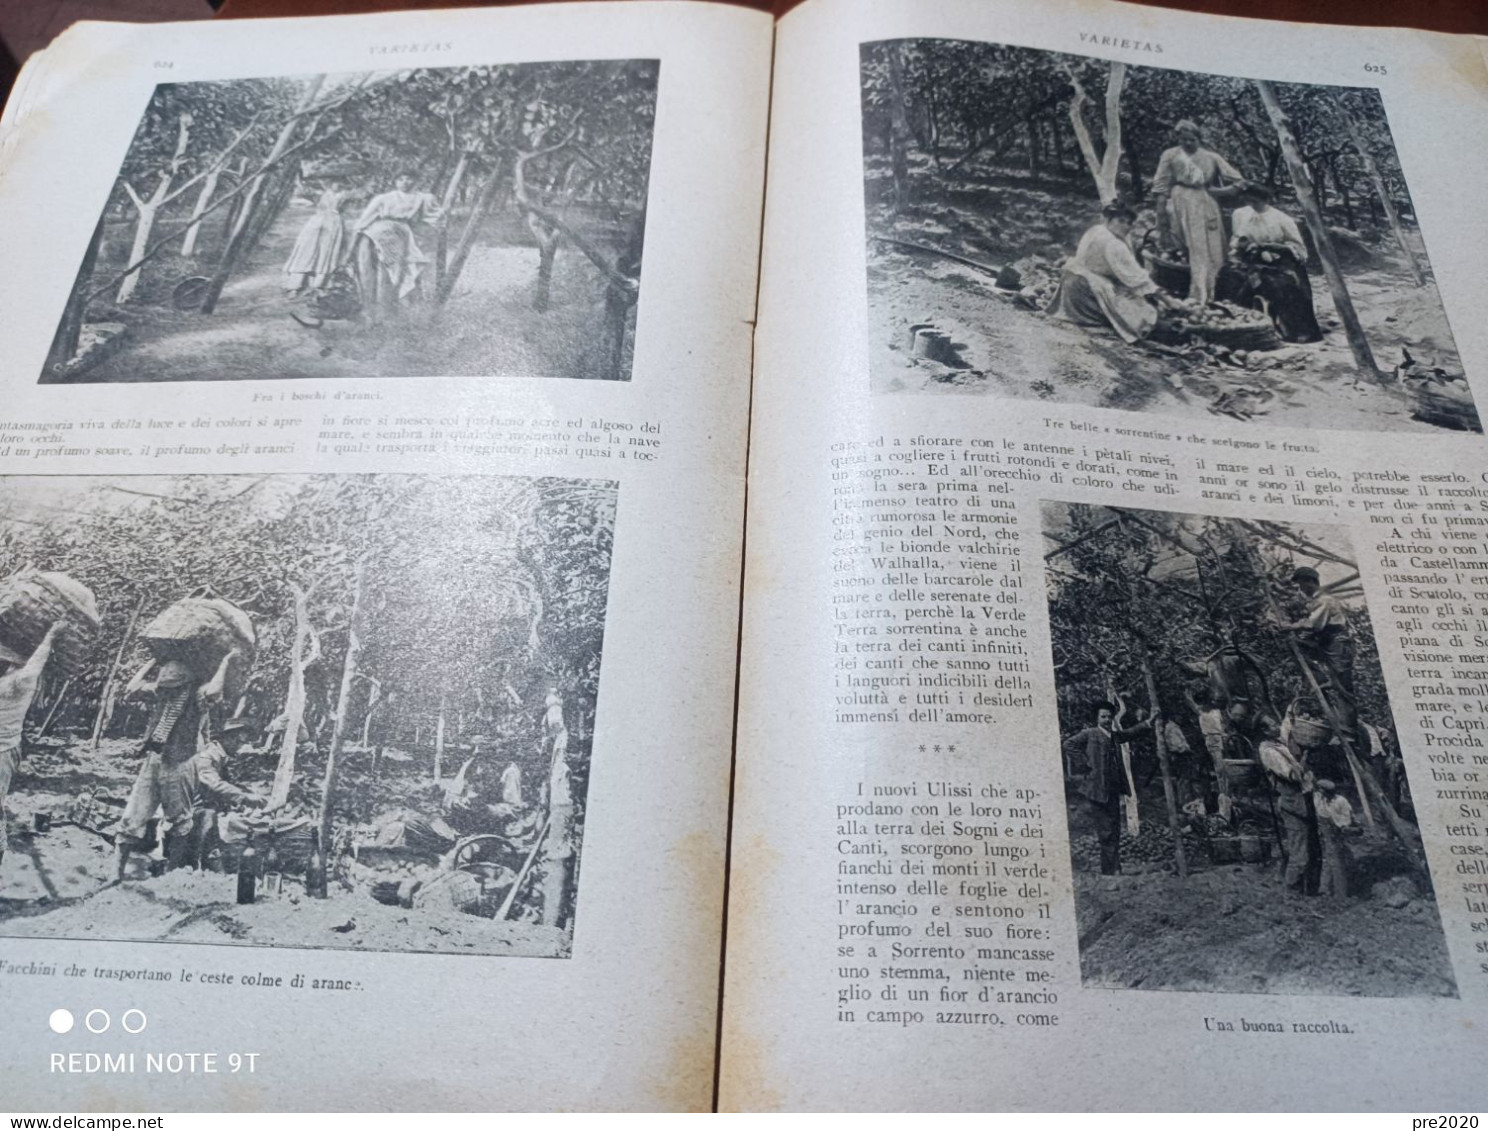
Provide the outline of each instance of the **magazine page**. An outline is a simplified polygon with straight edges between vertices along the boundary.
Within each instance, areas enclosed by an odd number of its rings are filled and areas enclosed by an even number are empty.
[[[707,4],[590,4],[475,12],[147,27],[80,25],[48,51],[9,118],[0,194],[5,349],[0,364],[0,778],[6,825],[0,869],[0,1030],[8,1047],[3,1106],[12,1111],[686,1109],[712,1104],[743,516],[743,478],[772,29],[768,16]]]
[[[1477,311],[1485,236],[1473,199],[1484,169],[1486,71],[1475,40],[1224,20],[1114,4],[810,2],[781,20],[778,37],[755,396],[720,1101],[721,1108],[1330,1109],[1481,1108],[1488,996],[1484,712],[1488,655],[1488,476],[1479,408],[1488,394],[1488,337]]]

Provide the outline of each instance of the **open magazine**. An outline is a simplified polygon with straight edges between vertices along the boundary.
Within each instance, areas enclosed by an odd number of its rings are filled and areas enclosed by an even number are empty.
[[[1479,398],[1488,394],[1478,187],[1488,181],[1488,66],[1471,38],[1222,20],[1111,3],[809,0],[784,18],[706,3],[598,4],[205,25],[78,25],[24,68],[0,130],[0,802],[0,1028],[6,1110],[1483,1108],[1488,1031],[1488,470]]]

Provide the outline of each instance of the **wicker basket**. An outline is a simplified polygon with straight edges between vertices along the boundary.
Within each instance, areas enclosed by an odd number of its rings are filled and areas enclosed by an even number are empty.
[[[1239,788],[1253,788],[1263,780],[1261,763],[1248,759],[1234,759],[1226,758],[1224,762],[1226,777],[1231,786]]]
[[[1270,859],[1272,843],[1270,839],[1257,834],[1241,834],[1238,838],[1239,853],[1241,860],[1247,863],[1265,863]]]
[[[251,664],[257,640],[252,623],[246,612],[217,595],[208,587],[203,587],[166,608],[144,627],[140,636],[158,661],[177,660],[185,663],[199,680],[210,679],[224,658],[234,649],[243,654],[243,661],[232,675],[232,682],[241,682]],[[228,688],[228,698],[234,698],[240,689]]]
[[[1207,838],[1206,845],[1210,859],[1213,864],[1220,865],[1240,863],[1242,859],[1241,844],[1241,838],[1234,835],[1224,835]]]
[[[1187,294],[1191,281],[1191,271],[1188,263],[1162,256],[1151,250],[1144,249],[1142,254],[1151,277],[1162,289],[1176,295]]]
[[[29,656],[41,642],[52,625],[58,622],[62,624],[54,646],[54,656],[66,672],[75,673],[85,665],[96,641],[100,620],[95,598],[91,590],[64,573],[41,571],[28,567],[0,582],[0,643],[22,657]]]
[[[1300,746],[1313,747],[1326,745],[1333,737],[1333,728],[1327,723],[1307,718],[1293,718],[1291,736]]]

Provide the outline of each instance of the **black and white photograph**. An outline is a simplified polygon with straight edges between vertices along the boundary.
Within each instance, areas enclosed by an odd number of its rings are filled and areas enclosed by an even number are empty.
[[[74,383],[360,377],[479,376],[628,380],[631,373],[659,68],[655,59],[449,67],[157,85],[92,232],[39,382]]]
[[[1457,991],[1356,559],[1344,528],[1047,501],[1043,506],[1044,557],[1083,984],[1097,988],[1380,997],[1456,997]]]
[[[1379,90],[1197,73],[983,42],[909,38],[862,45],[861,72],[870,386],[877,394],[969,394],[1305,428],[1376,431],[1483,431],[1442,302]]]
[[[573,938],[617,496],[610,481],[485,476],[315,475],[0,478],[0,935],[568,958]]]

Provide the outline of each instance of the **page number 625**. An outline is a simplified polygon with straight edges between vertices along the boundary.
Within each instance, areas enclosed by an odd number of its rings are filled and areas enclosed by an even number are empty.
[[[1387,69],[1385,64],[1379,63],[1365,63],[1363,68],[1365,72],[1374,74],[1383,75],[1387,74]]]

